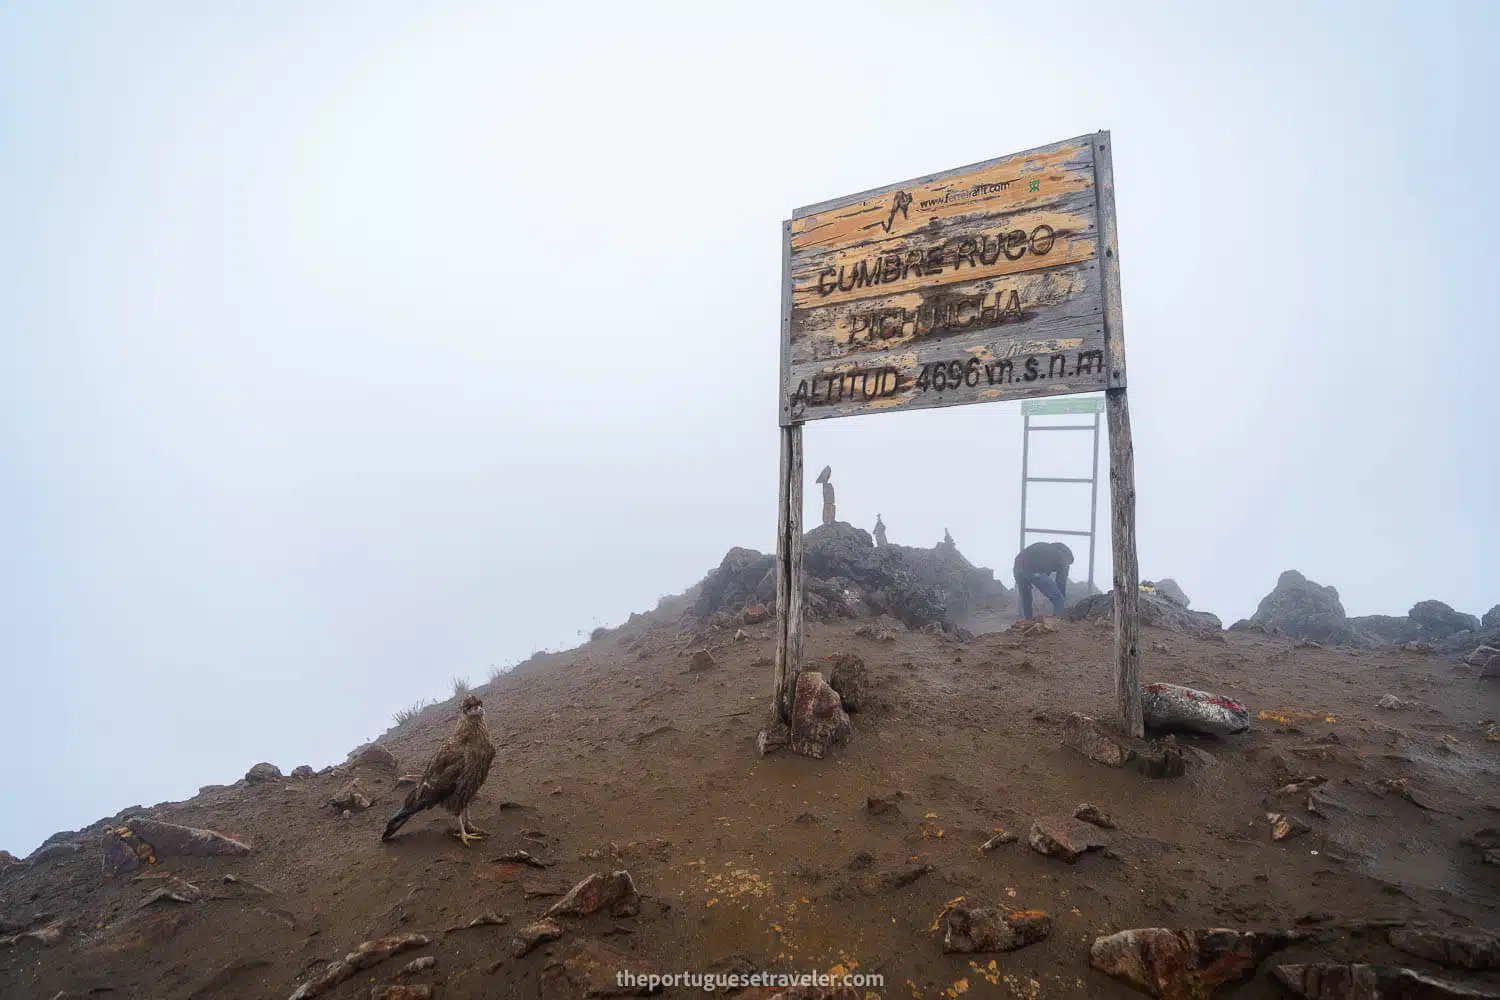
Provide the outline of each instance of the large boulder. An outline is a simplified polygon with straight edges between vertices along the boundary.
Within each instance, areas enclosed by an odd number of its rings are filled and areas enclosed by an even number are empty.
[[[823,758],[831,747],[846,742],[852,731],[851,723],[842,705],[841,696],[825,681],[821,672],[804,670],[797,675],[791,720],[791,746],[794,752],[814,758]]]
[[[1139,596],[1139,611],[1141,624],[1194,635],[1208,635],[1220,632],[1223,628],[1220,619],[1211,613],[1189,610],[1159,593],[1141,592]],[[1069,620],[1080,621],[1101,618],[1113,618],[1113,591],[1083,599],[1067,611]]]
[[[1184,686],[1159,682],[1142,686],[1142,706],[1145,725],[1150,728],[1171,731],[1183,731],[1222,736],[1244,732],[1249,726],[1249,710],[1241,704],[1230,699]]]
[[[702,583],[694,611],[704,619],[718,610],[735,611],[754,604],[775,606],[775,556],[744,548],[736,547],[729,550],[718,568],[711,572]]]
[[[1421,630],[1417,638],[1431,642],[1437,641],[1459,632],[1471,632],[1479,630],[1481,626],[1480,620],[1472,615],[1457,611],[1443,602],[1435,600],[1427,600],[1416,603],[1407,616]]]
[[[1353,639],[1354,635],[1336,589],[1331,586],[1321,586],[1309,580],[1295,569],[1281,573],[1274,590],[1263,598],[1251,620],[1270,630],[1274,630],[1297,639],[1309,639],[1328,644],[1345,643]]]
[[[1500,603],[1485,612],[1481,619],[1482,627],[1486,629],[1500,629]]]
[[[929,550],[896,545],[875,546],[869,533],[842,521],[818,526],[804,536],[804,614],[808,620],[823,621],[891,615],[913,630],[936,625],[948,634],[963,635],[962,623],[977,610],[1004,608],[1009,593],[990,570],[974,566],[951,544],[940,544]],[[746,619],[747,609],[775,607],[775,557],[736,547],[698,587],[693,611],[701,620],[721,616],[737,624]]]
[[[1176,581],[1171,578],[1165,578],[1155,583],[1157,593],[1185,609],[1189,608],[1191,604],[1190,598]]]

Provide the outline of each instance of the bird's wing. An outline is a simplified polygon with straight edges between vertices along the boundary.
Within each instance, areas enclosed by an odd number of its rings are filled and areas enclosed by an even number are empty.
[[[429,763],[419,783],[408,795],[405,806],[409,811],[430,808],[447,798],[458,786],[463,772],[464,758],[461,748],[445,743]]]

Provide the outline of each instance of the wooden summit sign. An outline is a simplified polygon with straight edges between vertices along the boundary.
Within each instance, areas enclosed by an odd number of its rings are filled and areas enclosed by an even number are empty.
[[[1114,199],[1107,133],[1100,133],[798,209],[784,227],[783,300],[780,422],[784,425],[827,417],[1094,391],[1127,384],[1119,322],[1118,268],[1113,256]]]
[[[777,591],[778,640],[772,715],[789,719],[802,652],[802,427],[807,420],[1104,390],[1109,434],[1118,723],[1128,736],[1143,735],[1138,670],[1138,571],[1135,539],[1133,452],[1130,434],[1110,135],[1101,132],[798,209],[784,225],[779,420],[782,432]]]

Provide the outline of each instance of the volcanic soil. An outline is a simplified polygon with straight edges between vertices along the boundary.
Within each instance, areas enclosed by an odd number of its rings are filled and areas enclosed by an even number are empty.
[[[1200,687],[1244,702],[1256,718],[1248,734],[1224,738],[1182,738],[1189,771],[1173,780],[1094,763],[1059,742],[1068,712],[1112,716],[1112,631],[1098,622],[1055,622],[1056,632],[1025,637],[1003,630],[963,640],[852,621],[809,627],[807,661],[853,652],[868,666],[874,705],[853,715],[854,738],[822,761],[755,751],[770,699],[772,623],[693,634],[677,621],[684,602],[671,603],[567,653],[539,656],[480,688],[499,755],[472,812],[489,839],[462,847],[447,813],[421,813],[389,844],[379,834],[404,793],[397,775],[418,770],[455,724],[457,701],[436,705],[380,737],[400,767],[342,766],[312,776],[210,787],[192,800],[125,812],[226,832],[254,845],[243,858],[163,858],[134,876],[103,877],[99,847],[103,824],[58,838],[82,849],[0,874],[0,933],[63,919],[63,938],[51,946],[26,938],[0,949],[0,997],[281,998],[365,940],[421,932],[433,942],[361,973],[323,996],[366,997],[416,956],[436,955],[435,969],[401,980],[435,985],[439,999],[550,995],[542,970],[587,945],[641,972],[853,969],[885,976],[880,997],[1139,997],[1087,966],[1093,937],[1132,926],[1296,928],[1309,936],[1271,961],[1385,960],[1441,972],[1386,945],[1384,925],[1495,926],[1500,872],[1463,840],[1500,822],[1500,686],[1458,662],[1413,652],[1324,649],[1239,631],[1204,639],[1147,628],[1142,634],[1143,677]],[[1051,913],[1056,929],[1041,943],[1003,955],[944,955],[940,914],[955,899]],[[644,900],[639,916],[564,920],[565,936],[516,959],[510,939],[587,874],[627,869]],[[1032,851],[1026,837],[1035,817],[1069,816],[1086,801],[1114,817],[1109,846],[1070,864]],[[1282,802],[1312,827],[1300,837],[1273,842],[1266,817],[1275,789],[1308,774],[1326,778],[1315,806]],[[355,775],[375,806],[345,818],[326,801]],[[171,875],[204,890],[197,903],[141,903]],[[1232,997],[1283,996],[1264,968]],[[715,666],[689,671],[691,652],[707,646]],[[496,860],[524,849],[549,868]],[[979,846],[1003,830],[1020,838],[984,853]],[[1413,704],[1399,711],[1375,707],[1385,693]],[[464,926],[485,913],[505,918],[503,925]],[[892,798],[896,808],[875,813],[869,797]]]

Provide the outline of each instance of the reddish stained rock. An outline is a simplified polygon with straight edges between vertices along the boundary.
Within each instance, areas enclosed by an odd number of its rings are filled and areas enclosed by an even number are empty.
[[[768,609],[764,604],[756,603],[748,605],[744,610],[743,617],[744,623],[753,625],[761,623],[767,620],[769,613]]]
[[[1043,911],[1033,910],[1004,912],[991,908],[975,908],[959,905],[949,913],[944,940],[944,951],[950,953],[1000,952],[1013,951],[1046,938],[1052,931],[1052,918]]]
[[[1500,991],[1451,983],[1429,977],[1410,969],[1364,964],[1321,963],[1306,965],[1281,965],[1273,969],[1273,977],[1290,991],[1309,1000],[1457,1000],[1500,1000]]]
[[[1249,978],[1263,959],[1302,936],[1294,932],[1244,932],[1226,929],[1171,930],[1163,928],[1138,928],[1096,938],[1090,949],[1090,966],[1162,1000],[1205,1000],[1226,984]]]
[[[579,882],[560,900],[549,909],[544,916],[587,916],[607,908],[612,917],[636,916],[640,911],[641,900],[628,871],[621,870],[608,874],[596,873]]]
[[[1072,818],[1065,817],[1040,818],[1032,824],[1028,842],[1033,849],[1044,855],[1060,858],[1071,863],[1088,851],[1107,846],[1108,841],[1095,826]]]
[[[1134,752],[1114,734],[1093,718],[1079,713],[1070,713],[1063,725],[1063,745],[1075,750],[1094,761],[1114,767],[1121,767],[1134,756]]]
[[[1397,929],[1389,932],[1388,939],[1392,946],[1406,953],[1445,965],[1472,970],[1500,969],[1500,938],[1493,934],[1471,930],[1448,931]]]
[[[797,676],[791,723],[791,747],[797,753],[814,758],[823,758],[831,747],[845,743],[852,732],[851,723],[843,707],[841,697],[825,680],[822,674],[816,671],[803,671]]]

